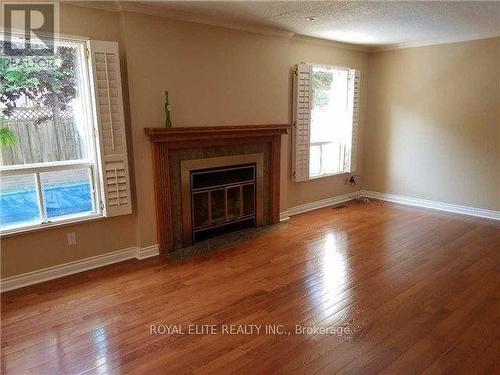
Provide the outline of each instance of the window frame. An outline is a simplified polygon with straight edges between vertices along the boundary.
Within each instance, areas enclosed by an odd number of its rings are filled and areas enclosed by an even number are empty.
[[[42,222],[38,223],[0,228],[0,233],[2,237],[77,223],[100,219],[104,217],[102,190],[102,183],[100,175],[100,142],[98,138],[97,123],[94,113],[94,109],[97,104],[92,90],[90,69],[92,69],[89,60],[87,45],[88,38],[59,35],[54,38],[55,44],[59,43],[76,47],[78,52],[79,83],[81,92],[82,110],[84,119],[85,159],[5,166],[0,166],[0,176],[12,176],[18,174],[34,174],[35,178],[39,209]],[[46,172],[51,172],[63,170],[85,169],[89,169],[89,180],[91,184],[91,193],[94,210],[90,212],[78,213],[52,218],[47,218],[42,189],[40,174]],[[0,32],[0,39],[4,40],[6,33]],[[20,37],[24,34],[14,33],[10,33]]]
[[[331,68],[337,70],[342,70],[348,72],[348,81],[349,91],[354,96],[353,87],[352,87],[354,76],[355,68],[350,67],[346,66],[342,66],[329,64],[306,62],[310,65],[312,70],[314,66],[319,66]],[[349,170],[344,170],[336,172],[323,173],[312,175],[311,170],[309,167],[309,173],[308,180],[312,180],[317,179],[334,176],[349,174],[353,173],[352,164],[350,161]],[[314,146],[320,146],[320,149],[325,145],[329,144],[334,142],[324,141],[318,141],[314,142],[309,139],[309,156],[311,152],[310,149]],[[311,128],[312,121],[311,117],[309,125]],[[348,103],[352,98],[348,97],[347,99]],[[352,110],[353,112],[352,104],[348,104]],[[311,94],[313,90],[311,82]],[[354,127],[351,123],[352,132]],[[351,119],[353,115],[351,112]],[[312,109],[311,111],[311,115],[312,117]],[[353,146],[351,143],[351,148]]]

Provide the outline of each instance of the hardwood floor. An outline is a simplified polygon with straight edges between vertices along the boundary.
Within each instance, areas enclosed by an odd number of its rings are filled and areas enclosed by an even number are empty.
[[[162,373],[280,373],[425,374],[492,374],[500,372],[500,224],[496,222],[383,203],[373,202],[367,205],[352,203],[341,209],[327,208],[293,217],[287,227],[178,263],[158,259],[126,262],[2,294],[2,372],[7,374]],[[286,331],[282,334],[244,334],[222,334],[222,328],[231,325],[282,325]],[[151,325],[180,325],[185,334],[150,334]],[[186,335],[189,325],[215,325],[218,334]],[[296,327],[334,327],[340,331],[296,334]]]

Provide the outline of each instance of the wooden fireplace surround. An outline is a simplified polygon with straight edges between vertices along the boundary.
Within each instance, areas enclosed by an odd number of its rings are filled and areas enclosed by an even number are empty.
[[[241,144],[259,144],[268,143],[270,147],[270,224],[279,223],[280,212],[279,208],[280,200],[280,171],[281,149],[281,135],[287,133],[291,125],[285,124],[267,125],[224,126],[208,127],[153,128],[145,128],[145,132],[152,143],[154,190],[156,205],[157,234],[161,253],[170,252],[174,250],[170,180],[169,150],[196,148],[205,148]]]

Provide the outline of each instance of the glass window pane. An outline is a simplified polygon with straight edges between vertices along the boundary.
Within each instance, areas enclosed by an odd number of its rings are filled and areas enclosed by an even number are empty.
[[[1,158],[1,165],[17,165],[82,159],[89,158],[89,133],[86,128],[91,122],[85,120],[85,116],[81,74],[80,47],[73,44],[57,44],[55,55],[43,58],[26,56],[6,58],[2,55],[5,41],[0,41],[0,61],[5,73],[2,77],[2,86],[8,94],[0,96],[0,117],[2,128],[7,128],[14,140],[9,146],[0,148]],[[28,63],[31,69],[24,69]]]
[[[74,169],[42,173],[40,175],[43,195],[45,203],[48,219],[52,218],[83,213],[90,213],[94,211],[94,206],[90,175],[90,169]]]
[[[321,171],[320,169],[321,167],[321,147],[319,146],[311,146],[310,149],[310,159],[309,174],[312,176],[319,175]]]
[[[345,142],[346,131],[350,127],[350,120],[348,104],[348,94],[349,88],[348,71],[343,69],[336,69],[331,67],[314,65],[313,68],[312,84],[313,88],[313,104],[311,114],[311,142],[330,141]]]
[[[0,226],[4,229],[9,227],[30,225],[40,223],[41,221],[38,197],[36,186],[36,179],[34,174],[24,174],[26,175],[4,176],[0,177]]]
[[[331,143],[323,145],[322,154],[323,159],[322,160],[322,174],[326,174],[339,173],[341,170],[342,146],[338,143]]]

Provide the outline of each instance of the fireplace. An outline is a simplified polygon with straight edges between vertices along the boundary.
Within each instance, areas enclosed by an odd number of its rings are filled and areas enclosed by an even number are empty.
[[[234,166],[196,171],[192,171],[190,176],[192,242],[194,243],[208,239],[215,236],[242,229],[254,227],[256,223],[255,208],[255,164],[250,165]]]
[[[289,125],[285,124],[269,125],[163,128],[146,128],[145,131],[152,143],[152,148],[158,241],[162,252],[171,252],[191,245],[196,242],[231,231],[256,226],[279,223],[279,205],[281,136],[287,133]]]
[[[183,242],[185,246],[226,233],[257,226],[263,224],[263,173],[264,155],[259,153],[187,160],[181,160],[181,180],[183,223]]]

